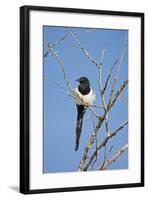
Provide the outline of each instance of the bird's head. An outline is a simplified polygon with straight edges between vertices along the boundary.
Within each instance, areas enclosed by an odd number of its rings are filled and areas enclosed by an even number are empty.
[[[91,85],[90,84],[90,83],[87,77],[80,77],[80,78],[75,81],[77,81],[81,84]]]

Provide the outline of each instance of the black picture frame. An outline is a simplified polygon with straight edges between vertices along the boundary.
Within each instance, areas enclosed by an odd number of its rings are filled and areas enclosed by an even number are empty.
[[[73,191],[90,190],[107,189],[120,188],[135,187],[139,187],[144,186],[144,13],[130,12],[113,11],[95,10],[86,9],[64,8],[51,7],[31,6],[22,6],[20,9],[20,192],[24,194],[44,193],[59,192]],[[29,127],[30,127],[30,116],[29,112],[30,108],[29,98],[30,90],[30,85],[29,74],[30,76],[29,67],[30,63],[29,48],[30,40],[29,36],[29,32],[30,28],[29,29],[30,11],[34,10],[47,12],[49,11],[52,12],[60,12],[75,13],[96,14],[118,16],[135,17],[139,17],[141,20],[141,183],[129,183],[125,184],[105,185],[87,186],[77,187],[63,188],[45,189],[40,189],[30,190],[30,170],[29,166],[30,158],[29,154],[30,150]]]

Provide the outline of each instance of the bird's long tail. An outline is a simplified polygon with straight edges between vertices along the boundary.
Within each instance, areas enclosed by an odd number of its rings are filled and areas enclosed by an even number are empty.
[[[83,117],[85,112],[85,109],[83,105],[77,105],[77,114],[78,112],[77,116],[77,120],[76,133],[76,139],[75,150],[76,152],[79,148],[79,143],[81,134],[83,121]]]

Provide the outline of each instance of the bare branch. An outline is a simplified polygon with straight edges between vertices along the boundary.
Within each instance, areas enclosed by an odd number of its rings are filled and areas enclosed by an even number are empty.
[[[90,120],[91,120],[93,127],[94,130],[95,128],[96,125],[95,124],[94,118],[93,120],[94,116],[91,112],[87,112],[88,115]]]
[[[95,105],[91,105],[90,107],[99,108],[99,109],[103,109],[103,106],[102,105],[98,105],[94,104]]]
[[[112,144],[109,150],[109,152],[107,156],[109,156],[112,151],[112,150],[114,146]]]
[[[98,124],[95,128],[93,133],[92,133],[88,143],[87,144],[85,148],[85,150],[83,154],[83,156],[80,162],[78,169],[78,171],[82,171],[84,165],[87,158],[87,156],[88,152],[92,145],[96,137],[98,131],[102,123],[100,118],[99,122],[100,121],[100,123],[98,123]]]
[[[54,48],[51,48],[48,44],[49,51],[51,51],[58,61],[61,67],[61,69],[63,73],[64,78],[68,88],[73,92],[75,91],[73,90],[67,77],[67,75],[64,68],[64,65],[62,61],[58,55],[53,49]]]
[[[102,170],[106,163],[107,159],[112,151],[113,147],[113,145],[110,147],[108,155],[106,152],[106,145],[104,146],[105,150],[104,154],[104,158],[103,162],[99,168],[99,170]]]
[[[127,144],[121,148],[113,157],[109,160],[108,161],[100,170],[105,170],[114,162],[115,162],[118,157],[128,148],[128,144]]]
[[[112,137],[116,136],[117,133],[125,127],[128,123],[127,121],[118,128],[114,131],[108,136],[104,139],[102,143],[98,146],[97,150],[94,151],[94,152],[87,163],[84,168],[81,166],[80,170],[81,169],[82,170],[83,169],[83,171],[87,171],[88,168],[91,164],[95,157],[97,153],[97,151],[98,151],[107,144],[107,143]],[[83,167],[84,165],[84,160],[83,162]],[[86,156],[87,158],[87,155]]]
[[[106,131],[106,135],[107,137],[109,133],[108,120],[108,114],[107,105],[105,99],[104,92],[103,94],[102,79],[102,64],[105,52],[106,52],[106,49],[103,49],[101,57],[101,63],[99,69],[99,85],[100,93],[102,101],[104,112],[105,114],[106,112],[105,117],[105,123]]]
[[[63,85],[54,81],[50,80],[49,80],[47,77],[43,79],[47,81],[48,81],[48,82],[57,86],[65,92],[66,94],[74,99],[75,99],[74,95],[73,95],[66,90]]]
[[[97,162],[98,158],[98,151],[97,151],[98,145],[98,141],[97,132],[95,132],[96,136],[95,134],[95,142],[96,140],[95,147],[97,152],[96,156],[96,158],[92,164],[90,168],[91,169],[93,169],[94,164]],[[95,127],[94,126],[94,128],[95,128]]]
[[[64,35],[54,43],[48,42],[48,45],[50,45],[50,48],[54,48],[66,39],[70,37],[70,34],[65,34],[67,35]],[[92,32],[97,30],[98,29],[93,29],[91,30],[87,30],[83,32],[77,32],[79,31],[73,33],[76,34],[84,34]],[[49,55],[50,51],[48,51],[50,50],[46,51],[43,57],[47,57]]]
[[[91,62],[97,66],[97,68],[100,68],[100,64],[98,64],[96,60],[91,57],[91,56],[86,50],[80,42],[72,31],[68,28],[67,29],[71,36],[76,42],[80,48],[88,58]]]
[[[107,49],[108,48],[104,48],[102,52],[100,61],[100,65],[102,65],[105,53],[106,53]]]
[[[113,108],[113,106],[119,97],[122,92],[125,88],[128,83],[128,79],[126,79],[121,86],[117,92],[115,93],[114,98],[109,101],[107,108],[109,110],[112,106]]]
[[[97,119],[100,119],[100,117],[95,111],[92,107],[92,106],[87,107],[90,109],[90,110],[94,115]]]
[[[101,170],[101,168],[102,170],[106,162],[107,157],[106,152],[106,144],[104,147],[104,158],[102,163],[99,169]]]
[[[119,58],[115,61],[114,66],[116,67],[116,71],[115,76],[113,80],[112,87],[110,93],[110,97],[109,102],[113,101],[112,100],[112,96],[115,90],[117,81],[118,80],[119,72],[121,65],[123,61],[124,55],[125,57],[126,47],[127,41],[127,37],[126,35],[124,42],[121,54]]]
[[[109,80],[113,71],[114,66],[114,64],[111,68],[107,78],[105,82],[104,89],[103,87],[102,93],[104,94],[108,85]]]

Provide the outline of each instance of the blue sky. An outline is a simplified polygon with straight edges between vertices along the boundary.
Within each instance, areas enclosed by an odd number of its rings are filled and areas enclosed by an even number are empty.
[[[77,112],[74,100],[66,95],[60,88],[44,79],[44,84],[44,150],[43,171],[44,173],[57,172],[69,172],[76,171],[82,156],[86,144],[93,130],[93,125],[87,113],[85,114],[84,118],[79,151],[75,152],[74,150],[75,146],[75,132]],[[104,83],[109,72],[114,63],[119,57],[123,48],[123,44],[128,33],[127,30],[92,29],[85,28],[70,28],[74,32],[78,32],[77,36],[83,45],[93,57],[99,62],[103,48],[107,48],[103,61],[102,70],[102,82]],[[75,80],[82,76],[86,76],[90,80],[91,86],[95,92],[97,97],[96,104],[100,105],[101,101],[98,82],[98,70],[87,58],[71,37],[68,37],[59,43],[55,48],[59,56],[63,62],[72,87],[75,88],[78,84]],[[124,92],[123,98],[119,99],[109,114],[109,126],[110,132],[117,128],[128,119],[128,86]],[[61,69],[58,62],[54,56],[48,56],[44,58],[44,77],[61,84],[66,88],[66,86]],[[61,27],[43,26],[43,42],[49,42],[54,43],[64,36],[68,34],[66,28]],[[128,127],[125,127],[122,131],[107,144],[107,152],[113,144],[113,148],[108,158],[110,158],[122,147],[128,142]],[[124,59],[121,65],[117,85],[116,87],[119,88],[123,82],[128,76],[128,44],[126,48]],[[128,152],[127,150],[107,169],[128,169]],[[105,134],[105,127],[103,125],[99,132],[98,141],[102,141]],[[99,158],[94,167],[98,168],[102,160],[104,154],[102,149],[99,154]],[[111,83],[110,83],[105,95],[106,100],[108,101],[109,95],[109,90],[111,87]],[[103,113],[102,109],[98,108],[96,110],[99,114]],[[44,47],[43,53],[45,54],[48,48]],[[94,148],[90,153],[93,152]]]

